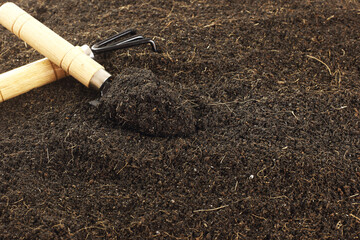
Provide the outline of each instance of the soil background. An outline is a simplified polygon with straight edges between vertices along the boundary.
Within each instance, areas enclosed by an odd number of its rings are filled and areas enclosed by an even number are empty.
[[[177,1],[129,1],[18,0],[13,1],[74,45],[91,44],[128,28],[135,28],[143,35],[155,40],[162,53],[153,53],[148,45],[96,56],[109,72],[117,75],[131,66],[131,71],[149,69],[181,99],[181,109],[194,117],[192,130],[183,135],[161,135],[113,122],[88,102],[99,98],[98,94],[69,77],[0,104],[0,239],[360,239],[360,225],[360,6],[357,0],[308,1],[304,0],[284,1],[199,0]],[[4,72],[41,58],[39,54],[5,29],[0,28],[0,70]]]

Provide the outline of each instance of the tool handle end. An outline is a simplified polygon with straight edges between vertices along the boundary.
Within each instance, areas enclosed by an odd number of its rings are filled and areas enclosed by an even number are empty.
[[[67,41],[30,15],[13,3],[4,3],[0,8],[0,23],[43,55],[56,65],[61,67],[64,71],[68,73],[89,88],[92,79],[100,69],[104,69],[105,68],[85,54],[79,47],[75,47]]]
[[[50,83],[65,77],[66,73],[59,67],[52,63],[52,62],[45,58],[40,60],[12,70],[5,73],[0,74],[0,102],[2,102],[10,99],[34,89]]]

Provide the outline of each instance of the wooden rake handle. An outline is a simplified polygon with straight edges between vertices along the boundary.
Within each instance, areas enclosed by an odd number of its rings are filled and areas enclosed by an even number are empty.
[[[40,87],[49,83],[53,82],[66,76],[66,73],[59,67],[55,65],[49,60],[45,58],[26,65],[12,70],[2,74],[0,74],[0,102],[2,102],[10,99],[27,92],[35,88]]]
[[[0,103],[25,93],[31,90],[45,85],[68,76],[68,74],[61,68],[57,66],[48,59],[45,58],[26,65],[12,70],[4,73],[0,74]],[[83,52],[87,55],[91,56],[92,54],[90,47],[84,44],[81,48]]]
[[[51,62],[60,67],[67,73],[75,78],[83,84],[88,87],[92,86],[96,89],[100,89],[102,85],[111,75],[98,63],[85,54],[79,48],[74,46],[51,30],[13,3],[7,2],[0,7],[0,23],[5,27],[27,43],[43,55],[47,57]]]

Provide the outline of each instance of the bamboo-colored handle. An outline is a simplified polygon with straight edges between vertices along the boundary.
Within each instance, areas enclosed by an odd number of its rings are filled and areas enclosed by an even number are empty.
[[[61,79],[68,75],[63,69],[57,66],[48,59],[45,58],[32,63],[31,63],[4,73],[0,74],[0,103],[27,92],[35,88],[37,88],[53,82],[57,80]],[[83,52],[88,56],[93,57],[90,47],[88,45],[84,45],[80,47]]]
[[[35,88],[40,87],[49,83],[53,82],[66,76],[65,71],[51,62],[51,61],[46,58],[34,62],[26,65],[12,70],[2,74],[0,74],[0,103],[27,92]]]
[[[78,48],[74,46],[51,30],[13,3],[7,2],[0,7],[0,23],[43,55],[56,65],[61,67],[66,72],[78,80],[87,87],[92,86],[99,89],[103,83],[111,76],[102,66],[85,54]]]

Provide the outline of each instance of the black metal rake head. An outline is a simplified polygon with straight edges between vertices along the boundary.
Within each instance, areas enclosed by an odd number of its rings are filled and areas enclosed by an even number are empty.
[[[144,44],[151,44],[153,52],[158,52],[158,50],[154,41],[148,38],[139,35],[133,36],[129,38],[121,40],[119,40],[127,35],[135,35],[137,31],[133,29],[129,29],[114,35],[106,39],[96,43],[91,47],[91,50],[95,53],[99,53],[121,49],[127,48]]]

